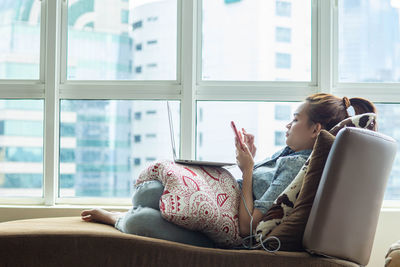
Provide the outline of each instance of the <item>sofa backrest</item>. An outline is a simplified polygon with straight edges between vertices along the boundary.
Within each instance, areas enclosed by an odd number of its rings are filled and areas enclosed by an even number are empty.
[[[337,136],[329,154],[313,204],[303,238],[303,246],[311,253],[349,260],[362,265],[367,265],[369,260],[381,207],[387,182],[397,149],[396,141],[388,136],[368,130],[348,127],[341,130]]]

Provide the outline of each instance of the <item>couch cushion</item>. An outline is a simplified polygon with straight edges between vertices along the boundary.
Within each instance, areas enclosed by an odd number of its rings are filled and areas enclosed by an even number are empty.
[[[111,226],[95,223],[84,222],[78,217],[61,217],[59,218],[50,218],[23,220],[0,223],[0,255],[1,263],[5,266],[55,266],[59,267],[68,266],[167,266],[277,266],[358,266],[352,263],[345,261],[312,256],[304,252],[278,252],[274,254],[259,250],[231,250],[204,248],[151,238],[125,234],[120,232]]]
[[[290,214],[284,218],[282,223],[273,229],[269,236],[275,236],[279,238],[281,243],[281,250],[288,251],[303,251],[302,241],[305,228],[312,206],[326,161],[332,145],[335,139],[335,137],[325,130],[322,130],[319,135],[313,149],[313,152],[311,156],[308,169],[303,181],[298,197]]]

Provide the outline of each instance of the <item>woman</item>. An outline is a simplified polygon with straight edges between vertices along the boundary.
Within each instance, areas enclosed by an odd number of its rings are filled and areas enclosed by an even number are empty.
[[[238,181],[242,191],[243,199],[239,205],[239,230],[242,237],[250,236],[250,222],[252,222],[252,229],[256,228],[262,217],[268,210],[276,198],[292,181],[310,154],[316,139],[321,129],[329,130],[338,123],[349,116],[347,110],[351,105],[356,114],[376,112],[374,105],[370,101],[360,98],[339,98],[330,94],[320,93],[309,96],[297,109],[293,115],[293,120],[287,125],[286,140],[287,147],[256,165],[253,159],[255,155],[254,136],[243,131],[244,145],[242,149],[237,139],[235,141],[238,165],[242,173],[242,179]],[[142,235],[200,246],[213,246],[213,242],[207,238],[204,234],[184,229],[163,219],[159,210],[159,201],[163,191],[163,185],[157,181],[151,181],[136,186],[132,201],[134,206],[128,213],[109,212],[102,209],[84,210],[81,215],[83,220],[109,224],[126,233]]]

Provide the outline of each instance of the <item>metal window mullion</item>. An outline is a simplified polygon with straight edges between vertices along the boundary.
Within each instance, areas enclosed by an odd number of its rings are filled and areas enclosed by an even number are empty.
[[[40,68],[39,80],[43,85],[45,78],[45,70],[46,46],[46,3],[45,1],[41,1],[41,10],[40,31],[40,60],[39,64]]]
[[[318,5],[318,79],[319,91],[328,93],[332,92],[333,82],[333,77],[332,72],[335,68],[333,58],[337,56],[333,52],[333,26],[332,28],[333,20],[333,8],[332,1],[319,0]]]
[[[66,83],[67,71],[67,58],[68,36],[68,6],[67,1],[62,1],[61,6],[62,4],[61,11],[61,16],[60,20],[61,24],[60,34],[61,38],[60,48],[61,50],[60,65],[60,83],[62,84]]]
[[[45,100],[44,155],[44,196],[46,205],[54,205],[57,196],[58,172],[58,146],[59,142],[58,137],[59,113],[58,85],[59,83],[59,62],[60,10],[60,1],[46,1],[46,41],[45,82]]]
[[[181,135],[181,156],[184,158],[194,158],[195,154],[195,139],[196,135],[195,131],[196,111],[195,91],[196,83],[196,45],[197,40],[196,36],[198,27],[196,22],[197,14],[197,9],[196,0],[178,0],[179,10],[178,14],[180,23],[180,30],[178,33],[178,39],[181,43],[181,50],[177,52],[181,53],[181,65],[180,74],[182,87],[181,108],[181,127],[180,131]]]

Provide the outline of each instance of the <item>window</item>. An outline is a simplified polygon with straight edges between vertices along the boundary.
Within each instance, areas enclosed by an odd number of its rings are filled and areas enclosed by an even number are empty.
[[[134,142],[136,143],[140,143],[141,141],[141,135],[135,135],[134,138]]]
[[[295,81],[308,82],[312,80],[312,63],[311,50],[313,41],[312,37],[311,0],[297,0],[292,3],[299,8],[294,9],[291,15],[291,2],[285,1],[276,1],[276,13],[275,9],[275,1],[255,0],[238,2],[234,4],[221,1],[203,0],[203,5],[201,51],[201,61],[202,65],[201,74],[202,81]],[[275,53],[287,54],[291,56],[279,56],[279,61],[282,65],[275,63]],[[290,23],[282,20],[283,16],[292,16]],[[290,46],[280,46],[277,42],[290,43]],[[286,68],[287,72],[278,71],[279,68]],[[236,10],[240,7],[240,13]]]
[[[62,46],[66,55],[66,71],[62,70],[61,81],[99,80],[116,81],[151,80],[176,80],[177,56],[177,0],[145,1],[132,1],[128,4],[117,0],[112,6],[103,3],[99,0],[90,0],[68,1],[67,30],[66,39],[68,44]],[[132,43],[143,43],[150,40],[147,44],[152,45],[152,51],[148,53],[140,52],[140,56],[136,55],[139,50],[133,47]],[[145,69],[132,68],[131,61],[137,66],[145,66],[149,63],[154,63],[155,58],[161,62],[155,62],[164,68],[151,69],[147,74]],[[149,16],[158,18],[158,23],[146,23]],[[156,45],[155,37],[161,37],[163,42]]]
[[[291,67],[291,56],[290,54],[282,53],[276,53],[275,58],[276,63],[275,64],[276,68],[281,69],[290,69]]]
[[[379,131],[392,137],[398,142],[400,141],[400,104],[377,104],[376,106],[378,110],[378,125]],[[400,200],[400,181],[399,177],[400,173],[400,160],[399,153],[397,153],[392,169],[386,189],[385,195],[385,199],[390,200]]]
[[[2,119],[0,125],[0,178],[0,196],[5,197],[41,197],[43,193],[43,112],[44,102],[41,100],[0,100],[0,118]]]
[[[41,18],[41,1],[23,0],[19,1],[2,1],[0,9],[0,30],[1,34],[0,55],[0,79],[27,79],[38,80],[40,77],[40,56]],[[35,12],[30,12],[30,10],[35,10]]]
[[[289,17],[291,17],[291,3],[286,1],[276,0],[276,10],[275,14],[278,16]]]
[[[291,111],[291,105],[286,105],[276,104],[275,107],[275,120],[286,121],[288,122],[291,121],[292,112]]]
[[[255,160],[259,161],[273,154],[285,144],[285,140],[286,124],[290,122],[291,115],[285,114],[296,109],[299,104],[298,102],[252,102],[236,101],[232,102],[226,101],[197,101],[197,110],[203,109],[203,119],[201,122],[197,116],[196,126],[197,128],[196,158],[201,158],[205,160],[211,160],[227,162],[235,161],[235,155],[234,136],[230,126],[230,121],[235,121],[237,128],[240,129],[244,128],[247,132],[255,135],[255,143],[257,150]],[[288,119],[282,120],[283,118],[276,119],[276,110],[285,110],[283,114],[288,115]],[[275,134],[278,132],[283,134]]]
[[[136,30],[137,29],[142,28],[142,24],[143,24],[141,20],[140,21],[134,22],[132,25],[132,30]]]
[[[281,42],[290,43],[291,41],[291,29],[289,28],[280,27],[276,27],[275,32],[276,40],[277,42]]]
[[[129,10],[121,10],[121,23],[126,24],[128,24],[129,20]]]
[[[134,160],[134,164],[135,166],[139,166],[141,163],[141,159],[139,158],[135,158]]]
[[[134,115],[134,119],[137,120],[141,120],[142,114],[142,112],[135,112]]]
[[[152,22],[159,20],[158,19],[158,17],[156,16],[152,17],[148,17],[147,20],[147,21]]]
[[[169,135],[159,135],[155,133],[168,131],[169,127],[165,101],[121,100],[62,100],[61,104],[60,145],[60,197],[129,197],[132,192],[128,185],[133,182],[131,177],[137,177],[144,166],[140,159],[144,155],[152,161],[159,159],[171,159],[171,148]],[[162,110],[163,116],[157,119],[155,123],[138,119],[147,107],[153,110]],[[179,111],[179,102],[170,100],[170,104],[174,111],[174,116],[178,117]],[[132,112],[135,116],[134,121],[129,119]],[[130,167],[132,157],[135,168]],[[128,140],[129,135],[133,138],[132,142]],[[143,130],[151,132],[144,134]],[[69,127],[74,128],[72,132]],[[146,139],[150,140],[148,145]]]
[[[158,41],[156,40],[150,40],[146,42],[148,43],[146,44],[150,45],[157,44]]]
[[[285,141],[286,140],[285,137],[285,132],[279,131],[275,131],[275,146],[284,146],[286,144]]]
[[[226,4],[239,2],[242,0],[225,0],[225,2]]]
[[[365,83],[382,82],[387,83],[400,81],[400,65],[398,49],[400,44],[399,31],[399,9],[386,1],[379,1],[375,3],[370,1],[340,0],[338,8],[339,15],[338,22],[338,38],[339,42],[338,53],[338,62],[339,81],[352,83],[357,82]]]
[[[400,80],[399,59],[399,26],[397,1],[377,1],[339,0],[328,4],[324,1],[311,0],[194,1],[190,2],[173,0],[147,1],[123,0],[110,3],[98,0],[67,1],[63,4],[55,1],[20,0],[2,2],[0,10],[0,116],[0,204],[49,205],[69,204],[88,205],[129,205],[133,181],[147,165],[155,160],[172,159],[171,142],[166,107],[166,100],[172,103],[174,134],[178,157],[234,162],[233,135],[229,125],[231,120],[256,136],[256,161],[271,155],[284,145],[285,128],[299,102],[312,93],[323,91],[340,96],[359,96],[378,102],[380,130],[400,141],[400,126],[396,119],[400,103],[400,97],[397,91]],[[400,159],[396,158],[385,195],[386,200],[400,201]]]

